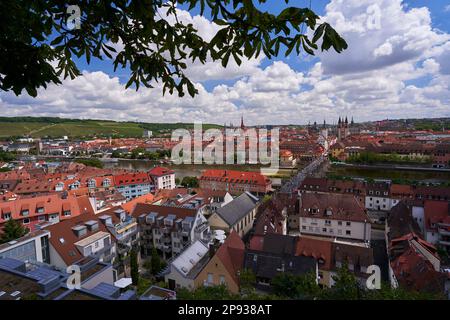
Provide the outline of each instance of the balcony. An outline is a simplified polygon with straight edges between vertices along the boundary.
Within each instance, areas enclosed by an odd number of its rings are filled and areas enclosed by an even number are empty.
[[[208,222],[204,222],[200,224],[201,225],[196,226],[194,231],[196,232],[194,233],[201,233],[209,228],[209,226]]]
[[[188,237],[190,234],[190,230],[186,230],[184,228],[181,232],[182,237]]]
[[[128,217],[126,220],[120,223],[115,225],[116,232],[120,233],[125,231],[134,226],[137,225],[136,219],[131,217]]]
[[[113,246],[114,245],[110,244],[106,246],[99,250],[94,253],[91,254],[92,257],[99,258],[106,255],[105,254],[105,253],[110,255],[112,250]]]

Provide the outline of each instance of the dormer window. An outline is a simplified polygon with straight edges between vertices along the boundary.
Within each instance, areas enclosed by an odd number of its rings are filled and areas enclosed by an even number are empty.
[[[6,220],[10,220],[11,218],[11,213],[3,213],[2,215],[2,219],[6,221]]]
[[[76,236],[79,238],[87,234],[87,227],[83,225],[77,225],[73,227],[72,228],[72,229]]]
[[[44,207],[38,207],[36,211],[38,213],[44,213]]]
[[[96,186],[96,182],[95,179],[91,179],[90,181],[89,179],[88,186],[88,187],[93,188],[97,187]]]
[[[87,226],[88,230],[92,232],[93,231],[94,231],[98,230],[99,226],[98,227],[98,222],[94,220],[90,220],[92,221],[88,221],[84,224]]]
[[[28,209],[24,209],[21,211],[21,215],[24,216],[29,216],[29,210]]]
[[[102,185],[103,183],[103,187],[109,187],[111,183],[111,180],[107,178],[108,179],[104,179]]]
[[[63,216],[70,216],[71,215],[71,211],[69,210],[64,210],[63,212]]]

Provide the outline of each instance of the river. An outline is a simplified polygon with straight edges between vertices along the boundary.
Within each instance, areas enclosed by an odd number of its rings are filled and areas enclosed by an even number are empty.
[[[176,165],[164,163],[160,163],[160,161],[142,160],[135,160],[119,159],[118,162],[104,162],[104,168],[115,168],[131,170],[147,171],[156,166],[163,166],[171,169],[176,172],[176,177],[181,179],[187,176],[194,176],[199,177],[205,169],[227,169],[231,170],[254,171],[259,172],[261,166],[257,165],[209,165],[205,164],[199,165],[190,164]],[[270,178],[274,186],[281,185],[282,178],[287,178],[295,172],[290,169],[280,169],[278,175],[268,178]]]

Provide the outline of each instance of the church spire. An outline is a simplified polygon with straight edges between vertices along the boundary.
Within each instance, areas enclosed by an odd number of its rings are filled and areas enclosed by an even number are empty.
[[[244,124],[243,115],[241,115],[241,129],[244,129],[245,128]]]

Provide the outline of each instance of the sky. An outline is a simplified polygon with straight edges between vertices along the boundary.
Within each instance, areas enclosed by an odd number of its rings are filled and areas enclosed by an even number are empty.
[[[67,79],[59,86],[51,85],[46,89],[39,89],[37,98],[30,97],[24,92],[19,97],[10,92],[0,92],[0,116],[54,116],[67,118],[104,119],[123,121],[168,122],[240,123],[241,115],[247,125],[274,124],[305,124],[312,121],[335,123],[339,117],[353,117],[356,122],[387,119],[414,118],[450,117],[450,0],[311,0],[311,8],[325,21],[331,24],[348,43],[349,48],[339,55],[332,50],[325,52],[317,52],[315,57],[292,54],[288,57],[281,56],[271,59],[261,56],[257,59],[245,60],[239,68],[231,59],[226,69],[218,62],[209,61],[203,65],[198,62],[188,64],[187,74],[195,83],[199,93],[195,98],[163,95],[161,87],[134,89],[125,89],[128,74],[126,70],[119,70],[114,74],[110,60],[93,60],[89,66],[83,60],[78,63],[84,75],[73,80]],[[188,12],[181,7],[178,14],[183,22],[191,22],[205,40],[211,39],[220,28],[204,17],[199,16],[197,11]],[[268,0],[262,8],[276,13],[284,9],[284,1]],[[296,0],[289,4],[301,7],[309,6],[310,0]]]

